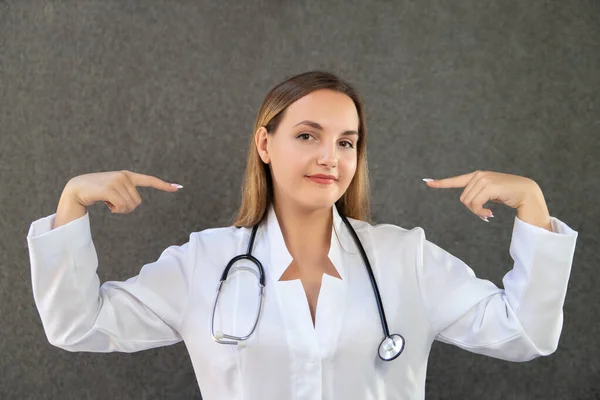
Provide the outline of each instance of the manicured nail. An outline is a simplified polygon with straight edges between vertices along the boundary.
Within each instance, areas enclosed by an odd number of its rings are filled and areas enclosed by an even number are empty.
[[[488,222],[489,222],[487,218],[488,217],[483,217],[479,216],[483,221]]]
[[[171,184],[171,185],[179,189],[183,188],[183,186],[178,184],[172,183]]]
[[[435,180],[436,179],[426,178],[421,179],[426,182],[430,182]]]

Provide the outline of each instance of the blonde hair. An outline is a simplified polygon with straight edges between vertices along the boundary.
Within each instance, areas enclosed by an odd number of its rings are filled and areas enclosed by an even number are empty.
[[[250,140],[245,175],[243,183],[241,204],[232,224],[237,227],[251,227],[261,222],[266,216],[267,211],[273,200],[273,186],[271,174],[267,164],[262,161],[255,144],[255,134],[260,127],[265,127],[269,135],[274,134],[285,114],[287,107],[299,99],[316,90],[327,89],[336,91],[347,95],[352,99],[356,107],[359,119],[359,139],[357,145],[357,165],[355,174],[347,190],[336,203],[339,212],[347,217],[365,221],[371,223],[370,208],[366,139],[367,133],[362,100],[354,87],[330,72],[320,71],[310,71],[292,77],[282,82],[268,92],[259,110]]]

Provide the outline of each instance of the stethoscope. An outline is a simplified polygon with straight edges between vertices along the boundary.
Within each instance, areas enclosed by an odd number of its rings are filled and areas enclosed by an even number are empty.
[[[219,283],[212,313],[211,324],[211,334],[213,339],[217,342],[223,344],[236,344],[241,347],[245,347],[247,339],[252,335],[255,330],[259,320],[263,306],[265,289],[265,276],[263,267],[259,260],[252,256],[251,253],[259,223],[253,227],[246,254],[239,255],[230,260],[223,272]],[[229,272],[234,263],[244,259],[248,260],[257,266],[259,271],[259,284],[260,288],[259,299],[259,306],[257,316],[253,326],[249,333],[244,336],[237,336],[225,334],[220,331],[215,332],[214,327],[215,313],[222,286],[226,280]],[[378,354],[381,359],[385,361],[391,361],[400,355],[404,349],[405,345],[405,339],[399,334],[390,334],[380,294],[373,273],[370,263],[363,247],[355,231],[345,216],[340,213],[340,216],[351,233],[359,249],[368,273],[376,299],[384,337],[378,348]],[[253,272],[255,271],[248,267],[240,267]]]

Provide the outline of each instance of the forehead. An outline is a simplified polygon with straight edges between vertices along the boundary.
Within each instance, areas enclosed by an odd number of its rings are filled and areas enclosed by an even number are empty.
[[[281,123],[292,126],[304,120],[311,120],[320,123],[325,129],[342,130],[352,129],[357,130],[359,122],[358,112],[352,99],[345,94],[331,90],[319,90],[310,93],[291,104],[286,110],[284,119]]]

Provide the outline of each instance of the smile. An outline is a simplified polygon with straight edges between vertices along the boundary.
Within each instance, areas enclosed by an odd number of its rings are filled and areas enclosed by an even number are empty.
[[[334,179],[320,178],[308,176],[309,179],[316,183],[328,185],[334,183],[335,181]]]

